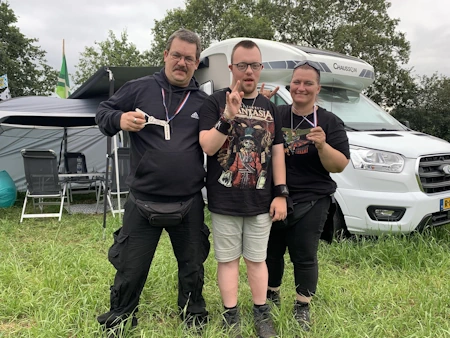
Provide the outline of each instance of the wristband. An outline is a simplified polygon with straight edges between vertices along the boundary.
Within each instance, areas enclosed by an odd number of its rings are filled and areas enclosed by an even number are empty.
[[[289,195],[289,190],[286,184],[282,184],[274,186],[274,196],[277,197],[288,197]]]
[[[228,135],[232,128],[231,123],[228,122],[221,117],[217,122],[214,127],[217,130],[221,133],[225,135]]]

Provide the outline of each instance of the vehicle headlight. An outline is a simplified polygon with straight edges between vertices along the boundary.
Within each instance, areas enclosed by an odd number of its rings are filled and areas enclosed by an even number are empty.
[[[404,166],[404,158],[399,154],[375,150],[366,148],[358,147],[350,147],[350,152],[352,165],[356,169],[372,171],[379,171],[384,172],[399,173],[403,170]]]

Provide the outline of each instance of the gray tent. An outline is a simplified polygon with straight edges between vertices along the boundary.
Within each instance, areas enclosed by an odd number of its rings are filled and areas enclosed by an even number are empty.
[[[46,97],[31,96],[27,97],[19,97],[0,102],[0,170],[6,170],[13,179],[19,192],[26,190],[23,160],[19,151],[24,148],[31,148],[52,149],[61,155],[64,151],[82,151],[86,156],[89,169],[94,168],[98,171],[103,171],[105,167],[105,160],[106,138],[100,132],[95,123],[95,114],[98,104],[104,99],[100,97],[94,99],[74,100]]]

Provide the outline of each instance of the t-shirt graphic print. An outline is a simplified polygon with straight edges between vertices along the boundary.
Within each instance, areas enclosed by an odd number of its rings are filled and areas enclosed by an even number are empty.
[[[274,136],[275,128],[274,119],[270,111],[259,107],[242,105],[234,120],[233,130],[219,151],[217,158],[223,170],[218,180],[219,183],[228,188],[253,189],[266,189],[266,184],[267,166],[270,162],[271,156],[271,147]]]
[[[306,129],[300,129],[282,128],[283,135],[284,141],[284,149],[286,155],[295,155],[293,154],[299,155],[308,153],[309,145],[312,144],[312,141],[306,139],[306,135],[310,132],[310,128]]]

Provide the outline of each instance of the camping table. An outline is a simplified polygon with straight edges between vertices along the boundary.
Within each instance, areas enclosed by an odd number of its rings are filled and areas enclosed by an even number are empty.
[[[89,172],[85,173],[59,173],[58,176],[61,180],[73,178],[88,177],[95,179],[96,179],[96,181],[95,185],[96,189],[97,200],[98,202],[101,193],[102,183],[102,181],[104,181],[105,172]],[[99,183],[99,187],[97,192],[97,183]]]
[[[88,176],[94,178],[99,178],[99,180],[102,180],[105,175],[105,172],[89,172],[85,173],[72,173],[74,174],[62,173],[58,174],[59,178],[69,178],[80,177],[84,177]]]

